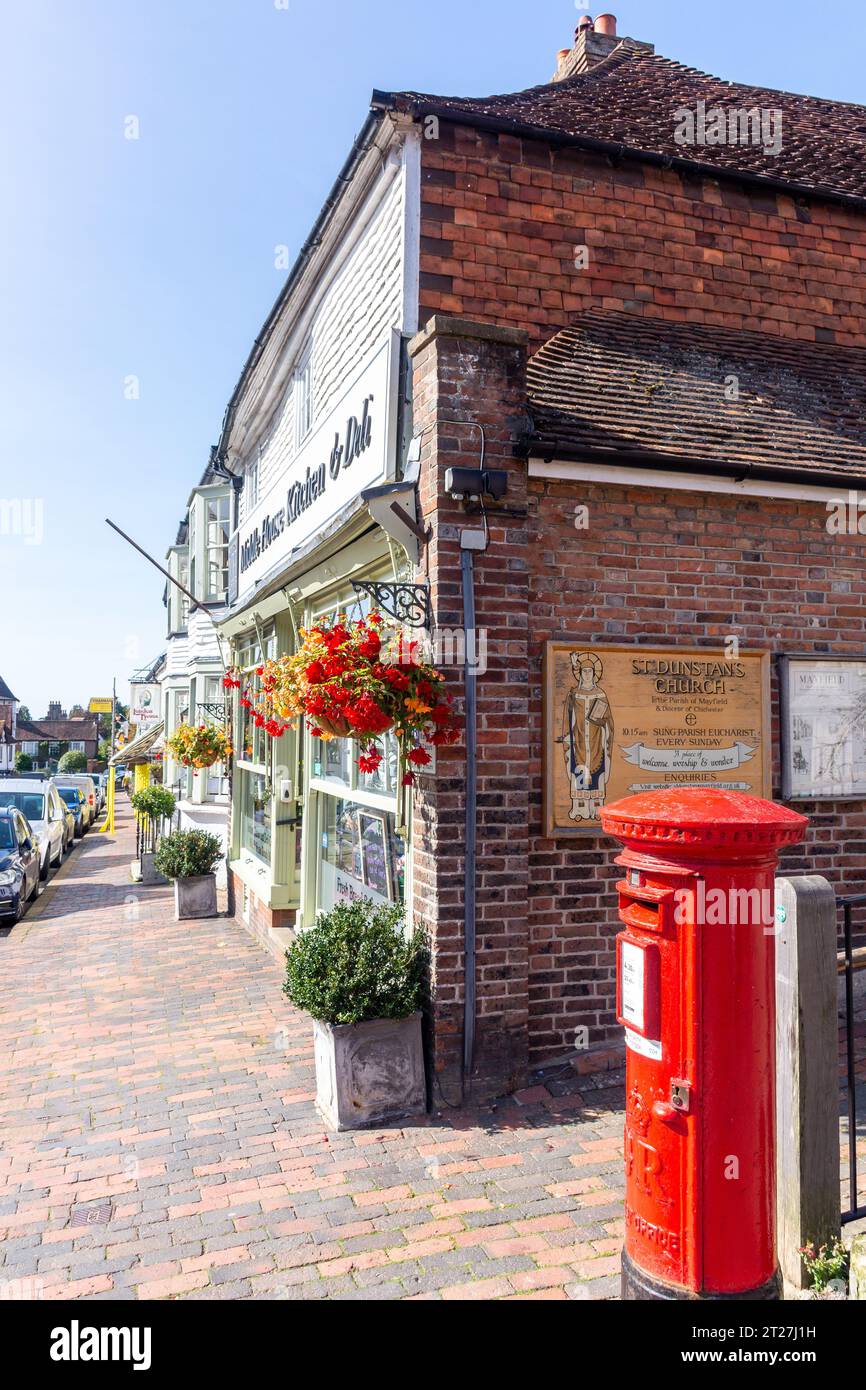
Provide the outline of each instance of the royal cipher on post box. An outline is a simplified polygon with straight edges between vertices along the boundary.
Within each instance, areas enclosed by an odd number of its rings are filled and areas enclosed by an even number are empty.
[[[806,818],[782,806],[738,793],[705,787],[652,791],[615,802],[601,810],[603,830],[624,845],[616,861],[626,872],[618,885],[620,917],[626,928],[617,937],[617,1012],[626,1039],[625,1198],[624,1299],[771,1299],[779,1296],[775,1243],[774,1020],[774,877],[779,849],[804,838]]]

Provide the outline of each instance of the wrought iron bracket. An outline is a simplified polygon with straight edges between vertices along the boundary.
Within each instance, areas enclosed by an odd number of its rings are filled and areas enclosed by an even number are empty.
[[[432,613],[429,584],[420,584],[352,580],[352,586],[356,593],[365,593],[378,608],[408,628],[432,628]]]
[[[201,702],[197,706],[197,710],[205,712],[215,723],[225,724],[226,715],[225,708],[223,704]]]

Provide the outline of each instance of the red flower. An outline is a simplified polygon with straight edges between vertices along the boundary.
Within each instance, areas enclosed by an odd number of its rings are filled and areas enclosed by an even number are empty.
[[[305,676],[308,682],[314,685],[323,683],[327,679],[325,668],[320,660],[314,660],[309,663],[305,669]]]
[[[431,757],[423,748],[418,747],[411,749],[408,755],[408,761],[418,766],[423,766],[431,763]]]
[[[402,778],[402,786],[410,786],[414,784],[415,778],[412,771],[407,771]]]
[[[402,671],[395,667],[391,667],[386,669],[384,677],[385,681],[394,689],[404,691],[408,689],[410,684],[410,678],[407,672]]]
[[[363,695],[350,707],[345,710],[346,717],[353,728],[361,732],[377,733],[383,732],[392,726],[393,721],[369,695]]]
[[[449,728],[447,729],[438,729],[431,733],[427,737],[427,742],[436,747],[450,745],[457,741],[460,732],[455,728]]]
[[[378,769],[382,760],[382,754],[375,749],[370,749],[359,754],[358,763],[358,768],[363,773],[375,773]]]

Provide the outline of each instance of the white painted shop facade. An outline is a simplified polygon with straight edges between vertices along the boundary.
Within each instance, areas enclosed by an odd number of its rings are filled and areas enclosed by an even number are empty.
[[[306,259],[302,258],[260,337],[228,409],[219,462],[242,481],[230,551],[229,605],[219,624],[243,678],[255,685],[255,669],[263,657],[293,650],[299,629],[340,608],[360,613],[370,605],[352,589],[352,580],[409,578],[406,557],[374,522],[360,493],[398,477],[410,427],[405,342],[417,330],[419,153],[415,135],[400,139],[388,124],[376,126],[367,147],[357,148],[351,173]],[[394,901],[404,896],[410,867],[404,838],[405,793],[397,784],[397,751],[388,749],[377,774],[359,774],[352,744],[341,738],[326,744],[301,732],[273,740],[256,728],[235,697],[233,796],[229,866],[234,878],[237,913],[274,944],[284,942],[291,928],[309,924],[319,909],[358,893]]]

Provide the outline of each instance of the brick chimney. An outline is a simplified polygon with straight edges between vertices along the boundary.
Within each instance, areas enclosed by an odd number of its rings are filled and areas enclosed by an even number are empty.
[[[551,81],[557,82],[584,73],[604,59],[624,42],[633,48],[643,49],[650,53],[654,51],[654,45],[630,39],[618,37],[616,15],[604,13],[592,20],[589,15],[581,16],[575,34],[574,48],[561,50],[557,56],[557,69]]]

